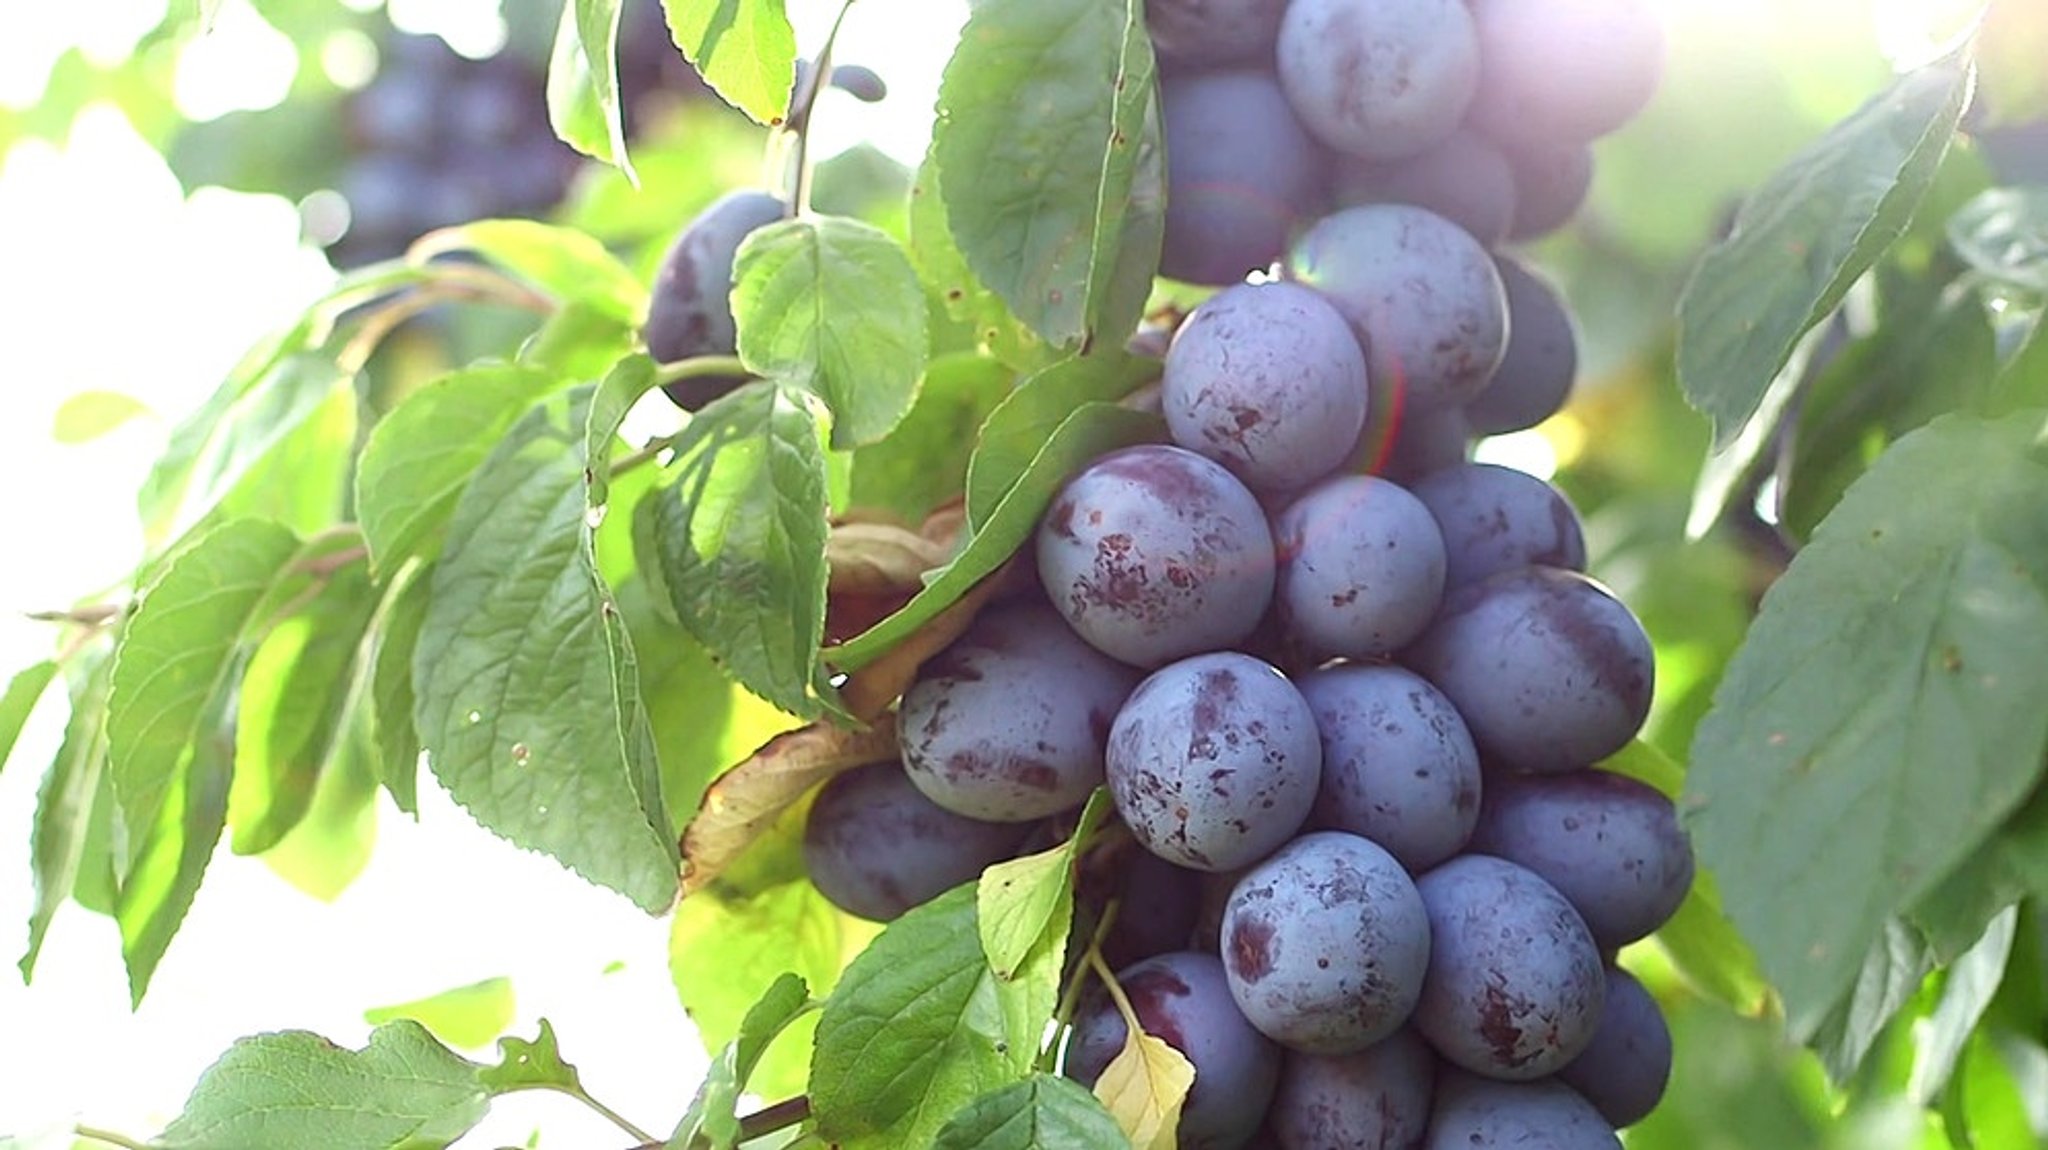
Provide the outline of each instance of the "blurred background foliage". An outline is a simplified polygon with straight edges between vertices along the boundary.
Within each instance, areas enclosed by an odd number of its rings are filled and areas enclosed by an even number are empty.
[[[1647,739],[1680,763],[1721,672],[1790,549],[1758,476],[1717,530],[1689,541],[1685,525],[1709,439],[1706,421],[1684,405],[1672,374],[1673,306],[1699,251],[1724,228],[1741,196],[1785,159],[1883,88],[1898,67],[1932,55],[1924,31],[1959,7],[1874,0],[1664,0],[1671,48],[1663,88],[1644,116],[1598,145],[1594,192],[1575,222],[1528,253],[1561,282],[1580,323],[1582,376],[1572,406],[1541,428],[1484,444],[1481,456],[1555,477],[1586,515],[1593,570],[1633,605],[1657,644],[1659,692]],[[482,76],[538,99],[557,7],[551,0],[443,4],[441,14],[502,15],[502,34],[422,40],[375,0],[234,0],[218,5],[209,35],[192,0],[128,0],[91,19],[80,12],[14,44],[0,104],[0,157],[40,143],[62,147],[86,110],[111,107],[167,162],[188,195],[210,185],[281,197],[297,208],[305,244],[340,264],[388,254],[431,225],[513,210],[567,223],[600,238],[646,278],[681,224],[720,193],[761,179],[766,132],[709,96],[649,22],[655,0],[633,0],[623,26],[629,120],[639,184],[567,153],[540,119],[479,128],[505,135],[468,192],[415,219],[379,224],[365,170],[391,149],[386,114],[408,130],[460,113],[449,76]],[[1912,1007],[1867,1039],[1876,1053],[1850,1081],[1832,1082],[1819,1056],[1786,1043],[1739,955],[1722,990],[1748,988],[1748,1010],[1730,1005],[1645,942],[1624,957],[1664,1002],[1677,1040],[1677,1069],[1664,1106],[1626,1138],[1633,1148],[1932,1148],[1972,1144],[1943,1118],[1965,1115],[1979,1147],[2039,1146],[2048,1127],[2048,996],[2039,916],[2028,910],[2017,924],[2012,965],[1980,1031],[1942,1018],[1942,975],[1913,991]],[[838,149],[822,156],[815,199],[819,209],[858,215],[902,236],[905,195],[931,93],[907,84],[876,107],[827,101]],[[533,316],[475,307],[419,316],[372,361],[372,401],[384,406],[441,371],[526,335]],[[1939,291],[1956,276],[1942,230],[1949,212],[1997,178],[1975,138],[1953,151],[1933,205],[1881,274],[1886,299]],[[56,434],[73,442],[98,436],[160,402],[138,389],[91,392],[60,407]],[[960,12],[929,28],[913,3],[872,0],[858,19],[917,27],[901,50],[944,56]],[[733,759],[788,723],[771,709],[744,700],[702,720],[720,723]],[[2007,124],[2002,178],[2048,180],[2048,132]],[[380,111],[400,65],[444,73],[438,96]],[[1952,1044],[1957,1074],[1931,1095],[1915,1073],[1935,1043]],[[507,195],[515,151],[548,194]],[[208,95],[207,73],[240,69],[236,93]],[[448,149],[427,142],[417,158],[454,165]],[[862,59],[893,82],[892,60]]]

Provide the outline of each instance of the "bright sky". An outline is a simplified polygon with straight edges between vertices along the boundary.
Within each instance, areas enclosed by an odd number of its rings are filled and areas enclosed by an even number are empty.
[[[75,1120],[145,1138],[174,1116],[199,1073],[237,1037],[265,1030],[306,1027],[353,1047],[368,1036],[362,1010],[497,976],[510,977],[519,1001],[513,1032],[530,1036],[546,1014],[592,1092],[662,1136],[687,1104],[705,1060],[668,979],[666,924],[481,830],[435,788],[423,785],[420,824],[385,806],[370,867],[333,905],[321,904],[223,846],[140,1011],[130,1014],[114,924],[71,906],[58,915],[31,989],[13,974],[32,900],[26,852],[36,786],[60,739],[65,710],[53,688],[0,780],[0,1029],[0,1136],[67,1130]],[[189,197],[118,113],[101,108],[82,116],[65,148],[23,143],[0,162],[0,313],[9,377],[0,397],[0,478],[8,552],[0,566],[0,676],[47,657],[51,635],[20,612],[60,606],[119,579],[141,550],[132,497],[168,426],[205,396],[252,341],[288,318],[332,277],[321,255],[299,247],[297,214],[284,200],[201,189]],[[836,99],[819,119],[821,158],[865,135],[912,163],[921,153],[939,73],[965,5],[922,1],[914,27],[879,2],[855,10],[842,34],[841,58],[870,63],[888,76],[892,96],[880,106]],[[95,0],[95,4],[34,6],[11,15],[0,45],[0,104],[33,104],[55,57],[71,45],[116,60],[162,16],[165,0]],[[243,0],[229,0],[213,37],[186,50],[176,85],[181,108],[195,117],[274,103],[291,80],[283,42]],[[619,1132],[565,1099],[530,1093],[503,1101],[463,1147],[523,1144],[537,1126],[551,1146],[622,1146]],[[84,446],[55,444],[51,421],[65,398],[93,388],[132,394],[158,413]],[[460,48],[484,53],[498,36],[495,0],[393,0],[394,17],[415,30],[446,30]],[[792,2],[802,49],[814,52],[837,5]]]
[[[385,808],[370,869],[330,907],[296,892],[255,861],[221,852],[141,1011],[130,1014],[114,925],[73,907],[58,915],[33,989],[0,972],[0,1135],[66,1128],[75,1120],[147,1137],[174,1115],[199,1072],[238,1035],[301,1026],[354,1046],[368,1034],[361,1011],[494,976],[509,976],[518,994],[517,1034],[547,1014],[592,1091],[662,1135],[687,1102],[704,1060],[667,979],[666,925],[485,833],[429,786],[418,825]],[[131,496],[170,423],[205,396],[249,343],[288,317],[332,275],[319,254],[299,247],[297,214],[282,200],[202,189],[188,196],[117,112],[84,114],[65,148],[23,143],[0,162],[0,314],[9,376],[0,397],[0,490],[8,491],[0,568],[0,675],[46,656],[50,635],[20,612],[55,607],[118,579],[140,550]],[[864,136],[910,163],[921,153],[940,68],[965,10],[964,0],[871,0],[852,12],[841,55],[883,70],[893,94],[878,108],[836,99],[820,122],[820,157]],[[160,19],[166,0],[96,0],[89,4],[37,4],[12,13],[0,45],[0,105],[33,104],[57,55],[72,45],[115,60]],[[291,81],[288,49],[245,0],[228,0],[214,36],[187,49],[176,85],[181,107],[196,117],[275,102]],[[0,945],[9,966],[22,949],[31,898],[25,848],[35,789],[60,736],[64,710],[51,692],[0,780]],[[620,1136],[567,1102],[532,1094],[506,1101],[464,1146],[521,1144],[538,1124],[550,1145],[609,1146]],[[60,446],[49,435],[59,403],[89,388],[129,393],[159,413],[85,446]],[[495,0],[391,0],[395,19],[416,30],[444,27],[458,48],[484,53],[499,35]],[[792,0],[802,48],[814,51],[836,6],[824,0]],[[1668,8],[1770,10],[1781,0],[1662,0]],[[1955,7],[1970,0],[1871,0],[1895,16]],[[352,45],[338,42],[327,66],[346,72]],[[1544,445],[1507,443],[1494,451],[1531,453]]]

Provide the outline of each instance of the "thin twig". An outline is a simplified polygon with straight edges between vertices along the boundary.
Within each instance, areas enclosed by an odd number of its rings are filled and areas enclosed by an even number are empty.
[[[73,1127],[74,1133],[77,1137],[100,1142],[130,1150],[153,1150],[147,1143],[137,1141],[119,1133],[78,1124]]]

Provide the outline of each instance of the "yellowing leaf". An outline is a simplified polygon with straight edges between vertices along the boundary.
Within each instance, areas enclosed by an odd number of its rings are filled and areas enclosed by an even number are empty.
[[[1093,1090],[1130,1139],[1135,1150],[1175,1150],[1180,1112],[1196,1075],[1192,1064],[1178,1051],[1159,1038],[1132,1029],[1122,1050],[1106,1067]]]

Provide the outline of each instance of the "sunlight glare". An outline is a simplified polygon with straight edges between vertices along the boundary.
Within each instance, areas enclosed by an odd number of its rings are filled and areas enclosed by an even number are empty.
[[[221,5],[213,31],[190,38],[180,48],[174,80],[174,102],[180,114],[194,121],[208,121],[235,111],[268,109],[283,101],[290,90],[298,68],[298,52],[290,39],[263,19],[248,0],[229,0]]]
[[[1558,468],[1557,452],[1549,439],[1539,430],[1532,429],[1484,438],[1474,451],[1475,462],[1505,466],[1547,481],[1555,475]]]

